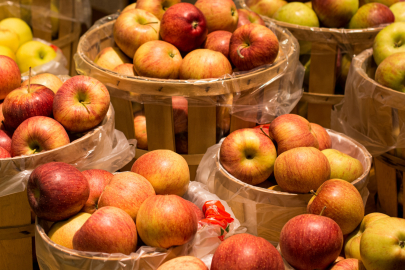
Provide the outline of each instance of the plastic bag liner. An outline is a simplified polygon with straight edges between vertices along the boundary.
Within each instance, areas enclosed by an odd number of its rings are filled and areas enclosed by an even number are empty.
[[[216,194],[230,205],[235,215],[239,220],[242,226],[247,228],[248,233],[262,237],[266,239],[276,246],[278,242],[281,230],[287,221],[296,216],[307,212],[307,205],[313,194],[297,194],[274,191],[262,187],[249,185],[237,179],[228,173],[221,165],[219,161],[219,151],[223,140],[219,143],[209,148],[203,158],[197,170],[196,180],[207,185],[210,191]],[[354,186],[358,189],[363,199],[365,206],[369,193],[367,188],[369,172],[371,165],[371,156],[364,146],[343,134],[327,129],[327,131],[332,140],[332,148],[336,149],[357,159],[362,163],[364,170],[363,174],[359,178],[352,182]]]
[[[221,234],[219,225],[207,225],[199,229],[194,238],[184,245],[165,249],[146,246],[142,246],[135,252],[129,255],[119,254],[102,253],[75,251],[53,243],[46,234],[49,230],[51,223],[37,218],[35,235],[36,241],[36,249],[39,266],[44,270],[60,270],[58,269],[81,270],[86,269],[91,270],[155,270],[165,261],[180,256],[190,255],[201,259],[210,268],[213,254],[221,242],[218,238]],[[201,209],[204,203],[208,200],[219,200],[218,196],[209,192],[205,184],[191,181],[187,193],[182,197],[197,205]],[[230,208],[225,201],[220,200],[225,207],[227,212],[235,219],[230,225],[230,229],[226,237],[228,237],[236,233],[241,233],[245,231],[240,229],[240,224]]]
[[[383,86],[374,81],[375,72],[377,67],[373,58],[373,50],[369,49],[355,57],[351,66],[346,87],[345,99],[335,107],[332,113],[332,127],[337,130],[344,133],[358,141],[365,146],[372,156],[377,156],[396,148],[405,148],[405,94]]]
[[[24,191],[29,177],[33,169],[40,165],[51,162],[63,162],[71,164],[80,170],[95,169],[102,169],[113,172],[121,168],[132,160],[135,155],[135,150],[136,140],[127,140],[123,133],[115,129],[114,112],[112,105],[110,105],[109,111],[100,125],[88,132],[82,137],[64,146],[51,150],[31,155],[4,159],[0,159],[0,197]]]
[[[115,45],[113,35],[113,26],[119,14],[113,14],[100,20],[81,37],[75,57],[76,69],[78,73],[96,78],[107,86],[112,96],[144,104],[158,104],[167,105],[167,99],[173,96],[182,96],[187,98],[189,106],[214,106],[228,108],[227,115],[231,114],[243,120],[255,123],[267,123],[273,120],[277,116],[288,113],[295,107],[302,95],[302,86],[304,70],[299,61],[299,44],[289,31],[281,28],[272,23],[267,23],[267,27],[275,33],[279,40],[280,48],[278,59],[271,65],[265,65],[246,72],[235,72],[222,78],[197,80],[180,80],[151,78],[136,76],[125,76],[98,66],[93,61],[99,52],[104,48]],[[224,119],[217,119],[218,124]]]

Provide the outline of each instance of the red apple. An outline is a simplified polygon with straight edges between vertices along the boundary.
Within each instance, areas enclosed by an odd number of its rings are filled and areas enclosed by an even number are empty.
[[[201,79],[220,78],[229,77],[233,73],[231,64],[227,58],[221,53],[207,49],[197,49],[187,54],[183,60],[182,64],[180,68],[180,79]]]
[[[175,152],[168,150],[155,150],[143,155],[135,161],[131,169],[131,171],[144,176],[152,185],[157,195],[173,194],[183,196],[188,189],[190,178],[189,168],[185,159]]]
[[[345,259],[341,260],[333,265],[330,269],[329,267],[328,270],[362,270],[361,265],[360,267],[361,262],[360,261],[356,259],[351,258],[349,259]]]
[[[231,62],[241,71],[250,70],[257,67],[268,64],[272,64],[276,60],[279,50],[279,44],[276,35],[268,28],[264,26],[256,24],[247,24],[237,29],[233,34],[230,41],[230,48],[229,50]]]
[[[117,66],[125,63],[129,63],[131,62],[129,58],[117,47],[106,47],[98,53],[94,61],[99,66],[109,70],[114,70]]]
[[[181,2],[180,0],[137,0],[135,8],[137,9],[141,9],[149,12],[156,16],[159,20],[161,20],[166,10],[171,6]]]
[[[4,122],[4,117],[2,109],[3,105],[3,103],[1,103],[0,106],[0,130],[4,131],[10,138],[12,137],[14,130],[11,128],[6,126]]]
[[[205,216],[201,209],[199,208],[198,207],[198,206],[193,203],[189,201],[185,200],[185,201],[190,207],[193,211],[194,212],[197,219],[197,221],[199,221],[205,218]]]
[[[184,97],[179,96],[176,96],[172,97],[173,118],[174,126],[174,133],[177,134],[185,132],[189,131],[188,130],[188,100]]]
[[[195,6],[189,3],[178,3],[168,8],[162,18],[160,29],[160,35],[163,40],[172,44],[183,52],[189,52],[198,48],[199,48],[206,38],[208,30],[205,18],[202,12]]]
[[[12,149],[11,153],[13,157],[23,155],[29,155],[57,148],[70,143],[69,137],[62,125],[58,122],[51,118],[42,116],[36,116],[27,119],[16,129],[12,137],[11,149]]]
[[[116,72],[123,75],[130,76],[137,76],[137,74],[135,72],[133,64],[127,63],[123,63],[125,64],[121,64],[115,67],[112,71]]]
[[[89,169],[91,170],[86,170],[82,172],[88,181],[90,190],[90,195],[83,208],[81,211],[86,212],[92,214],[97,210],[98,206],[97,204],[100,196],[105,188],[109,183],[113,177],[113,174],[105,170],[97,169]]]
[[[359,8],[358,10],[351,19],[349,25],[349,29],[359,29],[375,27],[385,24],[393,23],[395,21],[395,17],[392,11],[386,6],[382,4],[378,3],[369,3]]]
[[[204,44],[203,48],[208,49],[222,53],[223,55],[229,59],[229,46],[232,33],[227,31],[218,30],[218,31],[211,32],[211,33],[207,35],[207,38]]]
[[[27,189],[28,200],[31,208],[38,217],[48,221],[58,221],[66,219],[78,213],[82,208],[88,199],[90,191],[88,182],[85,176],[77,169],[72,165],[61,162],[52,162],[40,166],[33,170],[28,180]]]
[[[207,28],[209,33],[215,31],[222,30],[232,32],[236,29],[238,22],[238,12],[235,3],[231,0],[198,0],[194,5],[203,13],[206,20]]]
[[[55,95],[53,91],[46,87],[42,85],[36,84],[32,84],[29,86],[22,86],[14,90],[8,94],[3,103],[2,109],[4,117],[4,122],[6,126],[16,129],[23,121],[31,117],[38,116],[43,116],[52,117],[53,100]]]
[[[12,141],[8,134],[5,131],[1,130],[0,131],[0,147],[4,148],[4,149],[10,153],[11,153],[11,145]]]
[[[30,82],[32,84],[37,84],[45,86],[50,89],[55,93],[56,93],[63,83],[58,77],[52,74],[48,73],[42,73],[31,77]],[[20,86],[24,86],[28,85],[29,80],[25,80]]]
[[[176,152],[180,154],[188,154],[188,133],[186,132],[184,133],[175,134],[175,140]]]
[[[232,175],[238,179],[248,184],[255,185],[262,183],[272,174],[277,155],[275,147],[271,139],[260,130],[256,129],[239,129],[227,136],[223,142],[220,149],[220,161],[223,167]]]
[[[281,252],[285,260],[295,269],[303,270],[324,269],[336,260],[340,253],[343,245],[343,234],[338,224],[330,218],[318,215],[304,214],[293,218],[286,223],[281,231],[279,244]]]
[[[143,112],[141,111],[135,114],[134,118],[135,138],[137,141],[137,148],[145,150],[148,150],[147,132],[146,127],[146,118]]]
[[[10,152],[8,151],[4,148],[0,146],[0,159],[6,158],[10,158],[11,156]]]
[[[185,244],[190,240],[191,240],[197,231],[198,222],[195,213],[185,201],[180,197],[176,195],[156,195],[148,198],[143,202],[138,212],[136,220],[136,226],[140,237],[145,244],[153,247],[168,248]]]
[[[230,269],[237,270],[254,270],[258,269],[275,270],[284,270],[284,264],[281,255],[272,244],[263,238],[254,236],[254,235],[244,233],[242,234],[237,234],[230,237],[220,244],[213,257],[211,266],[211,270],[226,270]]]
[[[319,146],[319,150],[321,151],[323,150],[332,148],[332,141],[329,135],[325,129],[321,126],[317,124],[313,123],[310,123],[311,129],[312,131],[315,135],[318,141]]]
[[[312,7],[319,19],[322,24],[327,27],[332,28],[340,28],[346,26],[357,11],[359,7],[359,0],[312,0]]]
[[[148,198],[155,195],[155,191],[150,183],[146,178],[138,174],[131,172],[124,172],[113,176],[109,184],[105,188],[100,197],[98,203],[98,207],[101,208],[107,206],[112,206],[117,207],[123,210],[130,215],[133,220],[135,221],[138,211],[143,202]]]
[[[69,132],[83,132],[95,127],[103,120],[109,108],[110,102],[110,96],[106,87],[99,81],[90,77],[79,75],[81,76],[75,76],[66,81],[58,91],[55,96],[53,106],[53,112],[54,118],[64,126]]]
[[[17,88],[21,86],[21,74],[18,66],[14,60],[9,57],[1,55],[0,56],[0,100],[5,98],[8,94],[8,93]]]
[[[239,19],[237,27],[238,28],[246,24],[248,24],[252,23],[261,25],[265,26],[265,24],[262,18],[256,13],[255,12],[244,9],[238,9]]]
[[[120,253],[128,255],[136,250],[137,244],[137,230],[134,222],[126,212],[116,207],[103,207],[95,212],[83,225],[75,234],[73,238],[73,249],[81,251],[112,253]]]
[[[191,256],[182,256],[170,260],[161,265],[157,270],[208,270],[207,266],[198,258]]]

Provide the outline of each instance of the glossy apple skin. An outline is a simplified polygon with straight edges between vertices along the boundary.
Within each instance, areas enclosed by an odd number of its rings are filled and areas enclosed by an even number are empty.
[[[50,89],[55,93],[56,93],[63,83],[58,77],[52,74],[48,73],[42,73],[32,77],[30,81],[32,85],[33,84],[38,84],[43,85]],[[29,80],[25,80],[21,85],[22,86],[24,86],[28,85]]]
[[[176,47],[169,43],[164,41],[158,40],[150,41],[145,43],[139,47],[134,56],[133,62],[136,73],[140,76],[165,79],[177,79],[179,76],[179,70],[182,63],[182,57],[179,51]]]
[[[5,131],[1,130],[0,131],[0,147],[4,148],[4,149],[10,153],[11,153],[11,145],[12,141],[8,134]]]
[[[326,149],[330,149],[332,146],[332,141],[329,135],[325,129],[321,126],[317,124],[313,123],[310,123],[311,127],[311,129],[317,138],[319,146],[319,150],[321,151]]]
[[[237,9],[235,3],[231,0],[198,0],[194,5],[203,13],[206,20],[207,28],[209,33],[216,31],[221,30],[232,32],[237,28],[238,20],[239,18]]]
[[[88,181],[90,190],[90,194],[89,197],[81,211],[86,213],[93,214],[97,210],[98,206],[97,204],[100,196],[105,188],[110,182],[114,175],[106,170],[96,169],[89,169],[91,170],[86,170],[82,172]]]
[[[88,198],[90,193],[89,185],[85,176],[77,169],[73,166],[69,164],[61,162],[52,162],[40,166],[33,170],[28,180],[27,189],[28,200],[31,208],[39,218],[49,221],[58,221],[66,219],[76,214],[81,210]]]
[[[94,63],[104,68],[109,70],[113,70],[116,67],[121,64],[128,63],[130,63],[130,59],[122,52],[120,50],[118,47],[109,47],[105,48],[99,52],[94,60]]]
[[[294,269],[303,270],[324,269],[333,262],[334,262],[339,255],[343,245],[343,235],[341,230],[337,223],[331,219],[327,217],[309,214],[304,214],[295,217],[287,222],[284,226],[281,232],[279,245],[284,258]]]
[[[273,143],[261,130],[255,129],[240,129],[233,132],[225,138],[220,148],[220,160],[221,164],[225,169],[227,171],[236,178],[248,184],[255,185],[262,183],[272,174],[277,155],[275,147]]]
[[[149,41],[154,40],[158,40],[159,38],[160,21],[153,14],[146,11],[142,9],[132,9],[120,14],[115,23],[113,31],[114,39],[117,45],[128,57],[133,58],[136,51],[141,45]]]
[[[278,156],[274,165],[274,173],[276,181],[282,190],[293,193],[307,193],[313,190],[317,190],[326,180],[330,179],[330,166],[326,157],[318,149],[311,147],[299,147],[287,151]]]
[[[403,269],[405,265],[405,255],[404,244],[405,226],[405,219],[391,217],[378,220],[372,223],[364,232],[361,238],[360,245],[360,249],[361,259],[364,265],[367,270],[378,270],[382,269],[387,270],[396,270]]]
[[[252,10],[252,11],[257,13],[268,17],[271,18],[278,9],[287,4],[287,2],[282,0],[250,0],[246,1],[247,6]]]
[[[386,6],[382,4],[378,3],[369,3],[359,8],[359,9],[350,21],[349,25],[349,29],[361,29],[365,28],[376,27],[380,25],[387,24],[391,23],[395,21],[395,17],[392,11]]]
[[[128,255],[136,250],[137,242],[137,230],[134,222],[130,216],[124,211],[118,208],[109,206],[98,209],[83,225],[76,233],[73,238],[73,246],[75,250],[108,253],[122,253]]]
[[[184,195],[188,189],[190,178],[189,168],[187,163],[183,157],[173,151],[167,150],[155,150],[143,155],[135,161],[131,169],[132,172],[142,175],[151,183],[157,195],[174,194],[180,196]]]
[[[257,13],[244,9],[238,9],[238,13],[239,17],[237,28],[238,28],[246,24],[248,24],[252,23],[261,25],[265,26],[265,24],[262,18]]]
[[[228,238],[220,244],[213,257],[211,266],[211,270],[226,270],[230,269],[237,270],[252,270],[256,269],[279,270],[284,270],[284,264],[280,254],[268,241],[263,238],[254,236],[254,235],[244,233],[234,235]]]
[[[330,268],[327,269],[329,270],[362,270],[361,265],[360,267],[361,262],[360,261],[356,259],[351,258],[349,259],[345,259],[340,261],[335,264]]]
[[[166,10],[171,6],[181,2],[181,0],[137,0],[135,8],[137,9],[141,9],[149,12],[156,16],[159,20],[161,20]]]
[[[143,202],[138,212],[136,220],[136,225],[140,237],[146,245],[163,248],[168,248],[185,244],[194,236],[197,231],[198,222],[195,214],[188,204],[180,197],[176,195],[156,195],[148,198]]]
[[[319,143],[315,134],[309,122],[304,118],[298,115],[292,114],[285,114],[287,115],[282,115],[273,120],[270,126],[269,130],[273,137],[277,143],[279,155],[284,152],[292,149],[298,147],[313,147],[319,149]]]
[[[380,65],[383,60],[389,56],[393,54],[401,52],[405,52],[405,22],[394,22],[379,32],[375,38],[373,48],[373,56],[375,61],[377,65]]]
[[[174,133],[177,134],[183,133],[188,131],[188,101],[185,97],[177,96],[173,96],[172,99],[173,118],[174,124]]]
[[[198,208],[198,206],[191,202],[186,200],[184,200],[190,207],[192,209],[196,216],[197,220],[198,221],[199,221],[205,218],[205,217],[204,213],[199,209],[201,208]]]
[[[53,106],[53,112],[54,118],[64,126],[69,132],[83,132],[95,127],[103,120],[109,108],[110,102],[110,96],[106,87],[99,81],[90,77],[79,75],[71,78],[65,82],[55,95]]]
[[[16,62],[12,59],[11,58],[6,56],[0,55],[0,100],[5,98],[9,92],[21,86],[21,73]]]
[[[161,265],[157,270],[208,270],[207,266],[198,258],[191,256],[182,256],[170,260]]]
[[[318,215],[320,214],[324,206],[327,206],[322,215],[332,219],[339,225],[344,235],[351,233],[360,224],[364,217],[364,206],[362,198],[357,189],[351,184],[346,181],[339,179],[330,179],[321,185],[316,192],[317,195],[314,195],[309,202],[307,208],[307,213]]]
[[[405,2],[401,2],[403,1],[396,3],[391,6],[390,5],[390,9],[393,13],[395,18],[395,22],[404,22],[405,20]]]
[[[202,12],[192,4],[186,3],[178,3],[168,8],[162,18],[160,29],[160,35],[163,40],[172,44],[182,52],[189,52],[198,48],[199,48],[206,38],[208,32],[206,20]]]
[[[112,206],[117,207],[123,210],[130,215],[135,222],[137,214],[142,203],[148,198],[155,195],[155,191],[150,183],[146,178],[138,174],[131,172],[124,172],[113,176],[109,184],[105,188],[100,197],[98,203],[98,207],[101,208],[107,206]]]
[[[30,87],[26,86],[22,86],[14,90],[8,94],[3,103],[2,110],[3,112],[5,125],[14,129],[16,129],[22,122],[31,117],[38,116],[44,116],[51,117],[53,108],[54,92],[48,88],[42,85],[36,84],[31,84]]]
[[[137,113],[136,113],[134,117],[135,137],[137,141],[137,148],[145,150],[148,150],[147,132],[146,127],[146,118],[143,112],[141,111]]]
[[[27,119],[16,129],[12,137],[11,152],[12,156],[29,155],[61,147],[70,143],[69,137],[62,125],[58,122],[51,118],[42,116],[36,116]]]
[[[280,8],[272,17],[276,20],[281,21],[293,24],[311,27],[319,27],[319,21],[317,16],[315,12],[305,4],[296,2],[292,2]]]
[[[272,64],[277,57],[279,50],[279,46],[278,39],[270,29],[264,26],[256,24],[247,24],[237,29],[233,34],[230,41],[230,48],[229,50],[231,62],[241,71],[251,70],[252,69],[267,64]],[[243,57],[242,59],[238,52],[238,50]]]
[[[404,84],[405,76],[405,70],[402,68],[405,64],[405,51],[403,52],[396,53],[385,58],[380,64],[377,69],[375,76],[375,81],[384,86],[401,92],[405,92],[405,82]]]
[[[335,149],[327,149],[322,151],[322,152],[327,158],[329,162],[331,170],[331,178],[341,179],[350,182],[352,182],[357,179],[363,174],[364,170],[362,165],[360,161]]]
[[[203,45],[203,48],[222,53],[223,55],[229,59],[229,45],[232,34],[231,32],[220,30],[212,32],[211,33],[207,35],[207,38]]]
[[[317,15],[321,23],[325,26],[329,28],[338,28],[345,27],[346,25],[351,19],[357,11],[359,7],[359,0],[312,0],[312,8]]]
[[[4,148],[0,146],[0,159],[6,158],[10,158],[11,156],[10,152],[8,151]]]
[[[125,64],[121,64],[115,67],[112,71],[116,72],[123,75],[130,76],[137,76],[136,71],[135,73],[134,65],[130,63],[123,63]]]

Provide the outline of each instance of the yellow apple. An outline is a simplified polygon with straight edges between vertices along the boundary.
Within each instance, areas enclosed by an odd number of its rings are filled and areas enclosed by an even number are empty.
[[[22,73],[23,73],[29,70],[29,67],[35,67],[46,63],[52,60],[56,57],[56,53],[53,48],[41,42],[37,41],[29,41],[21,46],[18,50],[16,56],[18,65]]]
[[[32,40],[33,38],[32,32],[28,24],[19,18],[6,18],[0,22],[0,26],[5,28],[8,29],[15,31],[19,37],[19,46],[20,46],[25,43]]]
[[[18,34],[14,31],[0,26],[0,45],[5,46],[9,48],[15,53],[17,50],[19,46],[19,38]]]
[[[0,45],[0,55],[2,55],[7,56],[11,58],[15,61],[16,61],[16,57],[14,52],[8,47]]]
[[[102,67],[107,69],[112,70],[119,65],[126,63],[130,63],[132,61],[117,47],[107,47],[100,51],[96,57],[94,61],[97,64]]]

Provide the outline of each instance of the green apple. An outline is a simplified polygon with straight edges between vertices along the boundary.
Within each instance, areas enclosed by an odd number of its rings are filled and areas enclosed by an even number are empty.
[[[303,26],[315,27],[319,27],[319,21],[317,16],[315,12],[305,4],[298,2],[292,2],[283,6],[276,11],[273,16],[274,19],[280,21]]]
[[[360,161],[354,158],[335,149],[326,149],[321,152],[327,157],[330,165],[331,171],[330,179],[341,179],[350,182],[352,182],[362,175],[364,170],[362,165]]]
[[[16,61],[16,57],[14,52],[8,47],[0,45],[0,55],[2,55],[7,56],[11,58],[15,61]]]
[[[393,13],[395,17],[395,22],[404,22],[405,20],[405,2],[399,2],[397,3],[396,3],[391,6],[390,5],[390,9]]]
[[[283,0],[250,0],[246,1],[247,6],[253,11],[261,15],[266,16],[272,18],[275,12],[281,7],[287,4],[287,2]]]
[[[22,73],[23,73],[29,70],[29,67],[35,67],[47,63],[55,58],[56,54],[55,50],[51,47],[41,42],[37,41],[29,41],[21,46],[18,50],[16,56],[18,65]]]
[[[19,38],[18,34],[14,31],[0,26],[0,45],[5,46],[9,48],[15,53],[19,47]]]
[[[367,270],[398,270],[405,269],[405,219],[390,217],[373,222],[364,232],[361,238],[360,245],[360,253],[362,262]]]
[[[405,22],[395,22],[385,28],[379,32],[375,38],[373,48],[374,49],[373,54],[374,59],[378,66],[386,57],[387,57],[395,53],[401,52],[405,52]]]
[[[389,216],[381,213],[370,213],[364,217],[361,223],[346,239],[344,245],[344,249],[345,257],[348,258],[355,258],[359,260],[361,260],[360,251],[360,242],[363,232],[374,222],[380,219],[387,218],[389,218]]]
[[[8,29],[15,31],[19,37],[19,47],[23,44],[33,39],[32,31],[31,30],[27,23],[22,20],[18,18],[6,18],[0,22],[0,26],[5,28]]]
[[[376,82],[380,83],[382,85],[387,87],[401,92],[405,92],[405,52],[399,52],[401,53],[396,53],[385,58],[378,67],[376,71],[375,78]]]

